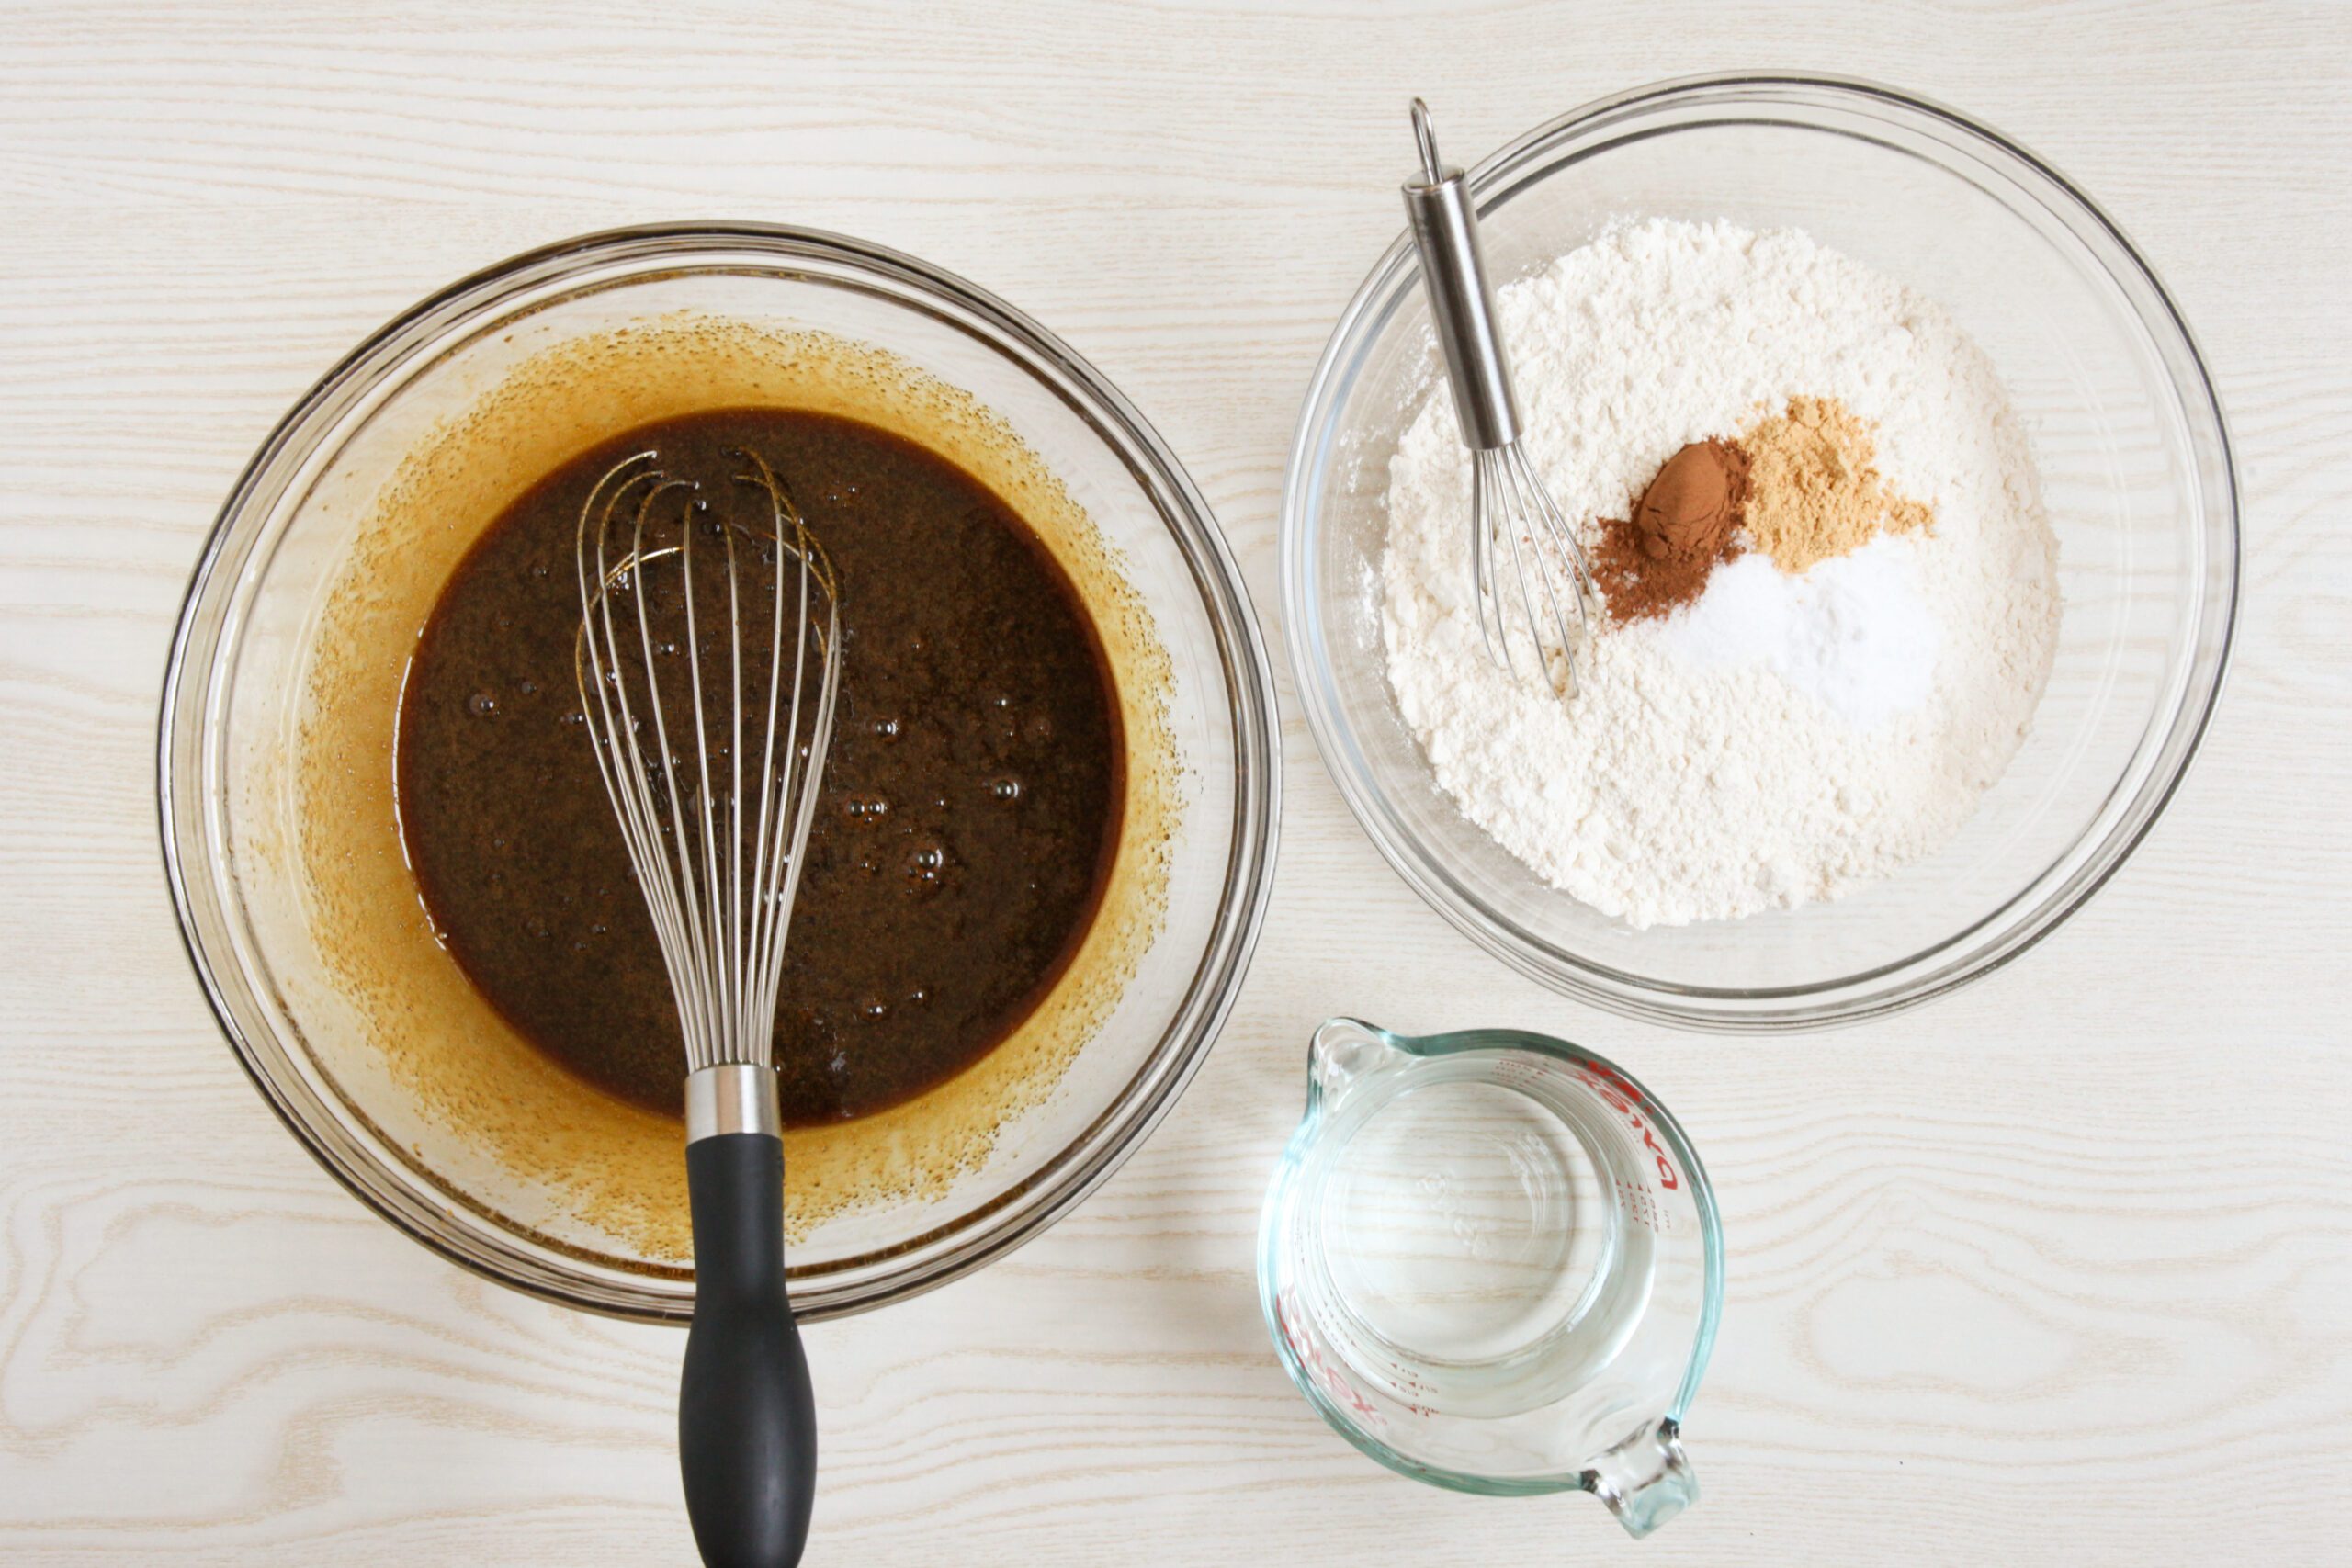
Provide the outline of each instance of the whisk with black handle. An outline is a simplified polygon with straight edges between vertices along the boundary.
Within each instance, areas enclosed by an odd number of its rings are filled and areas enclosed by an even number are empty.
[[[1521,449],[1520,413],[1479,242],[1476,210],[1463,169],[1441,162],[1427,107],[1416,97],[1410,114],[1421,163],[1420,178],[1404,185],[1403,194],[1463,438],[1473,453],[1471,564],[1482,641],[1488,658],[1516,677],[1535,679],[1555,693],[1575,694],[1577,664],[1590,629],[1589,606],[1599,592],[1575,534]]]
[[[839,693],[841,637],[833,572],[775,472],[755,455],[742,452],[740,480],[763,495],[763,522],[723,520],[650,451],[620,462],[600,479],[581,512],[576,549],[582,615],[574,666],[600,771],[655,928],[685,1042],[686,1156],[695,1259],[695,1306],[681,1377],[679,1454],[696,1546],[711,1568],[789,1568],[805,1546],[815,1482],[816,1425],[808,1369],[786,1293],[782,1204],[783,1153],[772,1039],[787,936]]]

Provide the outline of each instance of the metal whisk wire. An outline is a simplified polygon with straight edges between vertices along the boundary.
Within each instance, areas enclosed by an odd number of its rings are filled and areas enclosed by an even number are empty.
[[[574,669],[600,771],[652,919],[676,1002],[690,1071],[725,1063],[768,1064],[787,936],[838,697],[841,657],[837,591],[831,566],[774,470],[754,453],[732,452],[746,464],[738,479],[765,492],[771,530],[709,519],[691,481],[668,477],[652,451],[621,461],[600,478],[581,512],[575,552],[582,614]],[[744,589],[741,553],[752,540],[777,551],[767,617],[764,700],[749,718],[758,739],[747,789]],[[706,680],[702,592],[721,586],[725,594],[724,716],[716,715],[718,671]],[[673,623],[657,626],[656,583],[673,572],[679,597]],[[687,667],[684,689],[665,691],[661,663],[682,649]],[[675,542],[648,541],[648,528],[672,523]],[[723,762],[714,777],[714,735]]]
[[[1514,675],[1520,672],[1511,611],[1523,629],[1533,676],[1574,694],[1576,653],[1591,633],[1589,603],[1598,592],[1571,528],[1515,441],[1501,447],[1474,451],[1472,514],[1474,584],[1483,645],[1489,659]],[[1517,604],[1496,570],[1496,557],[1507,546]],[[1565,682],[1555,680],[1549,661],[1555,649],[1566,662]],[[1540,584],[1542,606],[1534,591],[1530,581]]]

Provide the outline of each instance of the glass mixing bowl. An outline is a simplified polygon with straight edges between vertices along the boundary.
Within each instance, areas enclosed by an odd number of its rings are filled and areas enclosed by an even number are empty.
[[[2011,959],[2082,904],[2144,835],[2181,778],[2216,702],[2231,638],[2238,570],[2236,499],[2230,447],[2213,389],[2184,322],[2159,282],[2111,220],[2045,164],[1990,130],[1939,107],[1865,82],[1724,75],[1664,84],[1589,105],[1519,139],[1471,172],[1490,274],[1498,286],[1539,269],[1619,218],[1729,219],[1754,228],[1792,226],[1939,301],[1990,355],[2032,440],[2058,547],[2064,619],[2053,671],[2027,742],[1955,840],[1935,856],[1838,900],[1731,921],[1634,931],[1549,887],[1456,811],[1399,716],[1385,673],[1377,597],[1390,454],[1440,372],[1410,240],[1393,243],[1340,320],[1307,395],[1287,472],[1280,542],[1285,631],[1301,701],[1329,771],[1362,825],[1392,864],[1431,906],[1513,967],[1570,996],[1644,1019],[1709,1029],[1809,1028],[1912,1005]]]
[[[1017,445],[1092,525],[1163,656],[1140,700],[1158,710],[1179,800],[1152,843],[1159,897],[1084,1039],[1048,1090],[919,1187],[827,1214],[791,1245],[792,1296],[805,1318],[868,1309],[944,1281],[1033,1236],[1104,1180],[1168,1111],[1211,1045],[1240,983],[1270,892],[1279,795],[1275,706],[1268,660],[1237,570],[1204,501],[1151,427],[1088,364],[1031,320],[968,284],[906,256],[836,236],[770,226],[699,224],[599,233],[512,259],[423,302],[359,346],[299,403],[258,451],[226,504],[198,564],[170,657],[160,729],[161,818],[168,874],[192,959],[224,1030],[270,1105],[333,1174],[395,1224],[458,1262],[514,1286],[585,1308],[645,1318],[690,1313],[690,1253],[641,1241],[650,1230],[683,1235],[683,1216],[599,1211],[557,1175],[518,1169],[481,1134],[510,1107],[421,1101],[401,1064],[427,1043],[430,1012],[362,1002],[326,929],[347,919],[306,849],[302,758],[318,725],[310,673],[334,655],[339,610],[384,592],[404,549],[443,548],[428,519],[373,568],[355,553],[383,495],[417,477],[404,466],[526,359],[678,321],[744,323],[786,344],[825,339],[879,347],[931,392]],[[584,1180],[607,1180],[619,1155],[592,1135],[601,1126],[643,1145],[683,1204],[683,1160],[674,1122],[581,1100],[561,1133]],[[582,446],[611,430],[548,431],[509,433]],[[491,442],[492,466],[528,458]]]

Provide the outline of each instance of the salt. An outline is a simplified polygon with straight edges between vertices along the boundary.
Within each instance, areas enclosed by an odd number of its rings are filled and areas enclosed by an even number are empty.
[[[1941,627],[1919,589],[1920,551],[1909,536],[1883,536],[1846,556],[1824,561],[1800,576],[1783,573],[1760,553],[1747,554],[1715,570],[1700,599],[1665,620],[1658,634],[1667,649],[1702,667],[1762,665],[1858,728],[1871,729],[1927,704],[1942,641]]]

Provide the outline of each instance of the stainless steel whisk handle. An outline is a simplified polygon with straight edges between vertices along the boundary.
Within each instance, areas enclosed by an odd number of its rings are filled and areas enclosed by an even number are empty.
[[[1403,185],[1404,202],[1420,258],[1424,284],[1448,372],[1463,438],[1473,449],[1492,450],[1515,443],[1520,434],[1519,414],[1479,242],[1476,216],[1464,170],[1441,162],[1427,107],[1418,96],[1411,106],[1412,123],[1422,163],[1422,179]]]
[[[685,1123],[689,1145],[707,1138],[738,1133],[757,1133],[778,1137],[781,1130],[778,1087],[775,1070],[763,1063],[721,1063],[692,1072],[685,1080]]]

